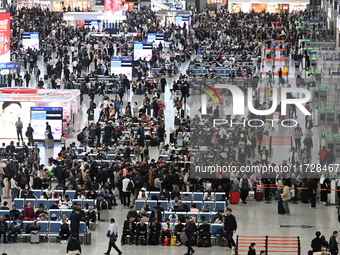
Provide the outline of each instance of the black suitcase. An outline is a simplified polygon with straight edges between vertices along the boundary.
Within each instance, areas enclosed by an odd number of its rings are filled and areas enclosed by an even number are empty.
[[[278,213],[281,214],[286,214],[285,210],[283,206],[282,200],[279,200],[278,203]]]
[[[185,110],[181,110],[181,118],[185,118]]]
[[[175,118],[174,122],[175,126],[181,125],[180,124],[180,118],[176,117]]]
[[[84,236],[84,244],[87,245],[91,245],[91,233],[90,232],[86,232]]]
[[[48,75],[46,73],[44,76],[44,80],[48,80]]]

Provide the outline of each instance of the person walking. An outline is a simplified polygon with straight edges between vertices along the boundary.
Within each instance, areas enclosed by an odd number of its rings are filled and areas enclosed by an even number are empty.
[[[233,246],[236,247],[235,241],[233,239],[233,234],[236,232],[237,228],[237,222],[235,217],[232,213],[232,209],[228,208],[227,211],[227,216],[225,217],[224,224],[224,231],[226,235],[228,243],[229,250],[231,250]]]
[[[286,180],[284,184],[283,193],[281,195],[282,199],[282,203],[285,210],[285,215],[289,215],[290,213],[290,212],[289,208],[288,203],[291,198],[290,194],[290,190],[288,186]]]
[[[192,247],[192,239],[195,233],[197,228],[195,223],[194,223],[190,217],[186,217],[186,220],[185,233],[187,237],[187,242],[185,244],[187,247],[187,253],[184,255],[189,255],[194,253],[195,251]]]
[[[302,128],[301,130],[300,124],[297,124],[297,125],[294,130],[294,134],[295,146],[297,150],[300,150],[301,146],[301,138],[303,135]]]
[[[15,124],[17,133],[18,140],[20,143],[20,136],[23,143],[23,134],[22,136],[23,123],[20,118],[19,116],[18,119]]]
[[[68,243],[67,247],[66,252],[68,255],[76,255],[81,254],[81,249],[80,242],[77,238],[77,234],[75,233],[74,232],[71,236],[71,238]]]
[[[332,236],[330,237],[329,242],[329,251],[331,255],[337,255],[338,253],[338,243],[336,239],[338,236],[338,231],[334,231]]]
[[[113,248],[117,251],[119,255],[122,254],[121,250],[117,247],[115,242],[117,241],[118,235],[118,231],[117,227],[115,223],[115,219],[113,218],[111,218],[110,221],[110,223],[107,234],[107,237],[109,237],[109,240],[108,249],[106,253],[103,254],[107,255],[110,254],[111,248]]]

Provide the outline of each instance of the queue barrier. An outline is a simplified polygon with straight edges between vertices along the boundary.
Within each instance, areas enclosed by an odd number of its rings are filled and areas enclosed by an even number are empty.
[[[282,254],[288,254],[292,255],[294,254],[301,255],[301,244],[299,236],[245,236],[237,235],[235,254],[247,254],[249,245],[253,242],[256,242],[256,247],[261,248],[261,250],[265,250],[267,254],[277,253]]]

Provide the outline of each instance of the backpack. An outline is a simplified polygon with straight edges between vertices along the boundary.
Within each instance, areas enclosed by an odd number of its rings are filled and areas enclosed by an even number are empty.
[[[82,132],[78,134],[77,137],[77,141],[82,142],[83,140],[83,133]]]
[[[135,187],[139,189],[143,187],[143,182],[141,177],[139,175],[137,178],[136,177],[134,181]]]
[[[132,191],[134,187],[132,181],[130,180],[127,186],[126,190],[128,191]]]
[[[61,225],[60,231],[61,235],[67,235],[69,232],[69,228],[68,224],[65,223]]]

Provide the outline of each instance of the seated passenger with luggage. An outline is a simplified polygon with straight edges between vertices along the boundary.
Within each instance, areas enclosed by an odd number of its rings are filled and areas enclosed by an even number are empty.
[[[135,235],[136,231],[136,225],[133,217],[129,217],[124,221],[123,230],[121,241],[121,245],[123,245],[127,243],[132,244],[134,235]]]
[[[202,218],[202,223],[198,228],[198,235],[199,239],[198,243],[198,247],[211,247],[211,241],[210,226],[207,222],[206,218],[203,215]]]
[[[143,220],[141,220],[140,223],[137,224],[136,231],[136,245],[138,245],[140,239],[140,244],[142,245],[146,245],[147,243],[147,226]]]
[[[156,217],[149,226],[149,234],[148,243],[151,245],[158,245],[159,243],[161,229],[161,225]]]

